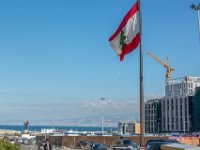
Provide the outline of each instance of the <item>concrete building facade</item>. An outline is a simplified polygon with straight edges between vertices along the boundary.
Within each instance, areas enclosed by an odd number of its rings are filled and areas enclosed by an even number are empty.
[[[162,127],[162,131],[165,132],[190,132],[192,129],[192,99],[194,95],[196,92],[196,88],[200,86],[200,77],[196,77],[186,76],[186,77],[169,80],[166,81],[165,90],[165,98],[164,96],[161,100],[162,119],[161,121]]]
[[[195,93],[196,87],[199,87],[200,85],[200,77],[195,77],[185,76],[187,77],[180,78],[169,80],[166,81],[165,90],[165,95],[166,97],[183,96],[193,96]]]
[[[120,135],[129,134],[127,135],[138,134],[140,133],[140,123],[130,122],[119,122],[118,125],[118,131]]]
[[[157,133],[161,132],[161,103],[160,99],[154,99],[150,100],[149,99],[146,103],[145,101],[145,132],[148,133]]]
[[[122,134],[120,135],[125,134],[133,134],[134,132],[134,122],[127,122],[129,123],[123,122],[119,122],[118,125],[118,130],[119,134]]]
[[[193,108],[197,108],[195,112],[200,112],[198,111],[200,107],[200,106],[194,105],[193,103],[199,104],[197,95],[194,101],[192,97],[196,94],[196,89],[199,89],[200,85],[200,77],[192,77],[188,76],[183,78],[173,79],[167,80],[165,86],[165,95],[163,98],[154,100],[150,100],[146,102],[145,103],[145,129],[147,133],[169,132],[181,132],[183,133],[192,131],[192,124],[196,121],[193,117],[195,113],[194,114]],[[155,112],[159,112],[157,109],[159,108],[154,105],[158,105],[160,104],[160,114]],[[159,120],[160,117],[160,122]]]
[[[192,96],[178,96],[174,97],[165,97],[161,99],[161,108],[162,112],[161,121],[162,127],[161,125],[162,131],[163,132],[187,132],[191,131],[192,112],[191,107],[192,109]]]

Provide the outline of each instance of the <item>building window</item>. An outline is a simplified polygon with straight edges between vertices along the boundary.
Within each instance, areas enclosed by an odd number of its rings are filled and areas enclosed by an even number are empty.
[[[165,103],[163,101],[163,111],[165,111]]]
[[[181,124],[180,128],[182,129],[179,130],[183,130],[183,124],[181,122],[180,126]]]

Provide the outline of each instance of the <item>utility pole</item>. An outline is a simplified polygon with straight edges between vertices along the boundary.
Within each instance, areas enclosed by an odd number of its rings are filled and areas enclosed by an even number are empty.
[[[200,41],[200,2],[199,5],[195,6],[197,5],[192,4],[191,7],[193,10],[197,11],[198,18],[198,22],[199,36],[199,43]]]
[[[103,118],[104,112],[103,108],[104,106],[102,104],[102,120],[101,118],[102,122],[102,135],[104,132],[104,116]],[[103,102],[105,101],[105,98],[103,97],[99,99]]]
[[[104,123],[103,114],[102,116],[102,135],[104,131]]]

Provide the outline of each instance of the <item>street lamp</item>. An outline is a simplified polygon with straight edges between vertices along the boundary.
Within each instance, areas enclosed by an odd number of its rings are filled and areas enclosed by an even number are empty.
[[[200,2],[198,6],[195,6],[193,3],[191,6],[192,9],[196,11],[197,11],[198,18],[198,22],[199,34],[199,42],[200,40]]]

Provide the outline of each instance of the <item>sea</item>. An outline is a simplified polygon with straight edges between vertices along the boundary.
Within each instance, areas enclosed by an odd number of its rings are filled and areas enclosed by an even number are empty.
[[[52,129],[61,130],[65,130],[69,131],[67,130],[83,131],[102,131],[102,127],[87,127],[71,126],[38,126],[34,125],[36,126],[28,126],[29,131],[39,131],[40,133],[41,129]],[[7,130],[23,131],[24,127],[19,125],[0,125],[0,129]],[[117,129],[117,127],[104,127],[104,131],[116,131]]]

